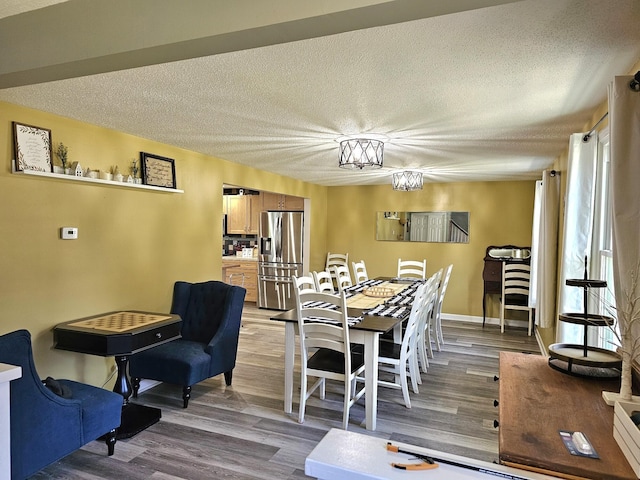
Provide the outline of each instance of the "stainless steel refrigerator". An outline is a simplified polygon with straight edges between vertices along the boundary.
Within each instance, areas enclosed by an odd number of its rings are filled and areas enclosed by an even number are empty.
[[[292,280],[292,275],[301,276],[303,271],[302,253],[303,249],[303,212],[269,211],[261,213],[258,267],[258,307],[263,308],[281,310],[287,310],[295,307],[294,288]]]

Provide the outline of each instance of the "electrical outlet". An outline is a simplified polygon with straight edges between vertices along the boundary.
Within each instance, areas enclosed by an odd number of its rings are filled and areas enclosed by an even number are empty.
[[[78,237],[78,228],[74,227],[62,227],[60,230],[61,239],[70,240],[77,239]]]

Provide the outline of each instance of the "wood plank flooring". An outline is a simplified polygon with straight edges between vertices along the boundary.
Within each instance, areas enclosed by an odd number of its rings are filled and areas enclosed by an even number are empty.
[[[231,387],[226,387],[222,375],[194,386],[188,409],[182,409],[181,387],[161,384],[141,394],[136,402],[162,408],[162,420],[133,438],[117,441],[114,457],[107,457],[105,444],[95,441],[36,474],[36,479],[159,479],[255,479],[292,480],[305,478],[304,459],[330,428],[342,426],[342,393],[338,384],[328,385],[326,401],[314,395],[308,402],[304,424],[297,423],[297,401],[299,378],[294,383],[294,412],[290,416],[283,413],[284,324],[267,319],[274,312],[246,304],[244,310],[237,362]],[[445,343],[440,352],[435,352],[428,373],[423,374],[419,394],[411,394],[412,409],[405,408],[400,390],[379,387],[378,428],[374,433],[364,429],[364,397],[351,410],[349,430],[489,461],[498,460],[498,434],[492,423],[499,415],[492,402],[498,398],[498,384],[493,377],[498,374],[499,350],[539,354],[535,337],[528,337],[525,329],[508,328],[502,335],[498,326],[444,320],[443,325]]]

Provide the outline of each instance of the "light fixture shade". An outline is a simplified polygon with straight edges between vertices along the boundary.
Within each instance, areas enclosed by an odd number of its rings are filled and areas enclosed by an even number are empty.
[[[383,151],[384,143],[378,140],[370,139],[360,139],[349,139],[340,142],[340,149],[339,166],[343,168],[360,169],[367,167],[380,168],[383,164]]]
[[[392,184],[394,190],[407,191],[422,190],[423,186],[423,176],[422,172],[414,171],[401,171],[403,172],[393,173]]]

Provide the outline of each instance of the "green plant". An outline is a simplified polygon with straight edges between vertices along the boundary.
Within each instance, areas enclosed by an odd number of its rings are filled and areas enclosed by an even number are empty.
[[[130,166],[131,173],[134,178],[137,178],[138,176],[139,168],[138,161],[135,159],[133,159]]]
[[[68,147],[67,147],[61,142],[60,142],[57,147],[55,153],[61,163],[63,168],[66,168],[67,163],[68,159]]]

